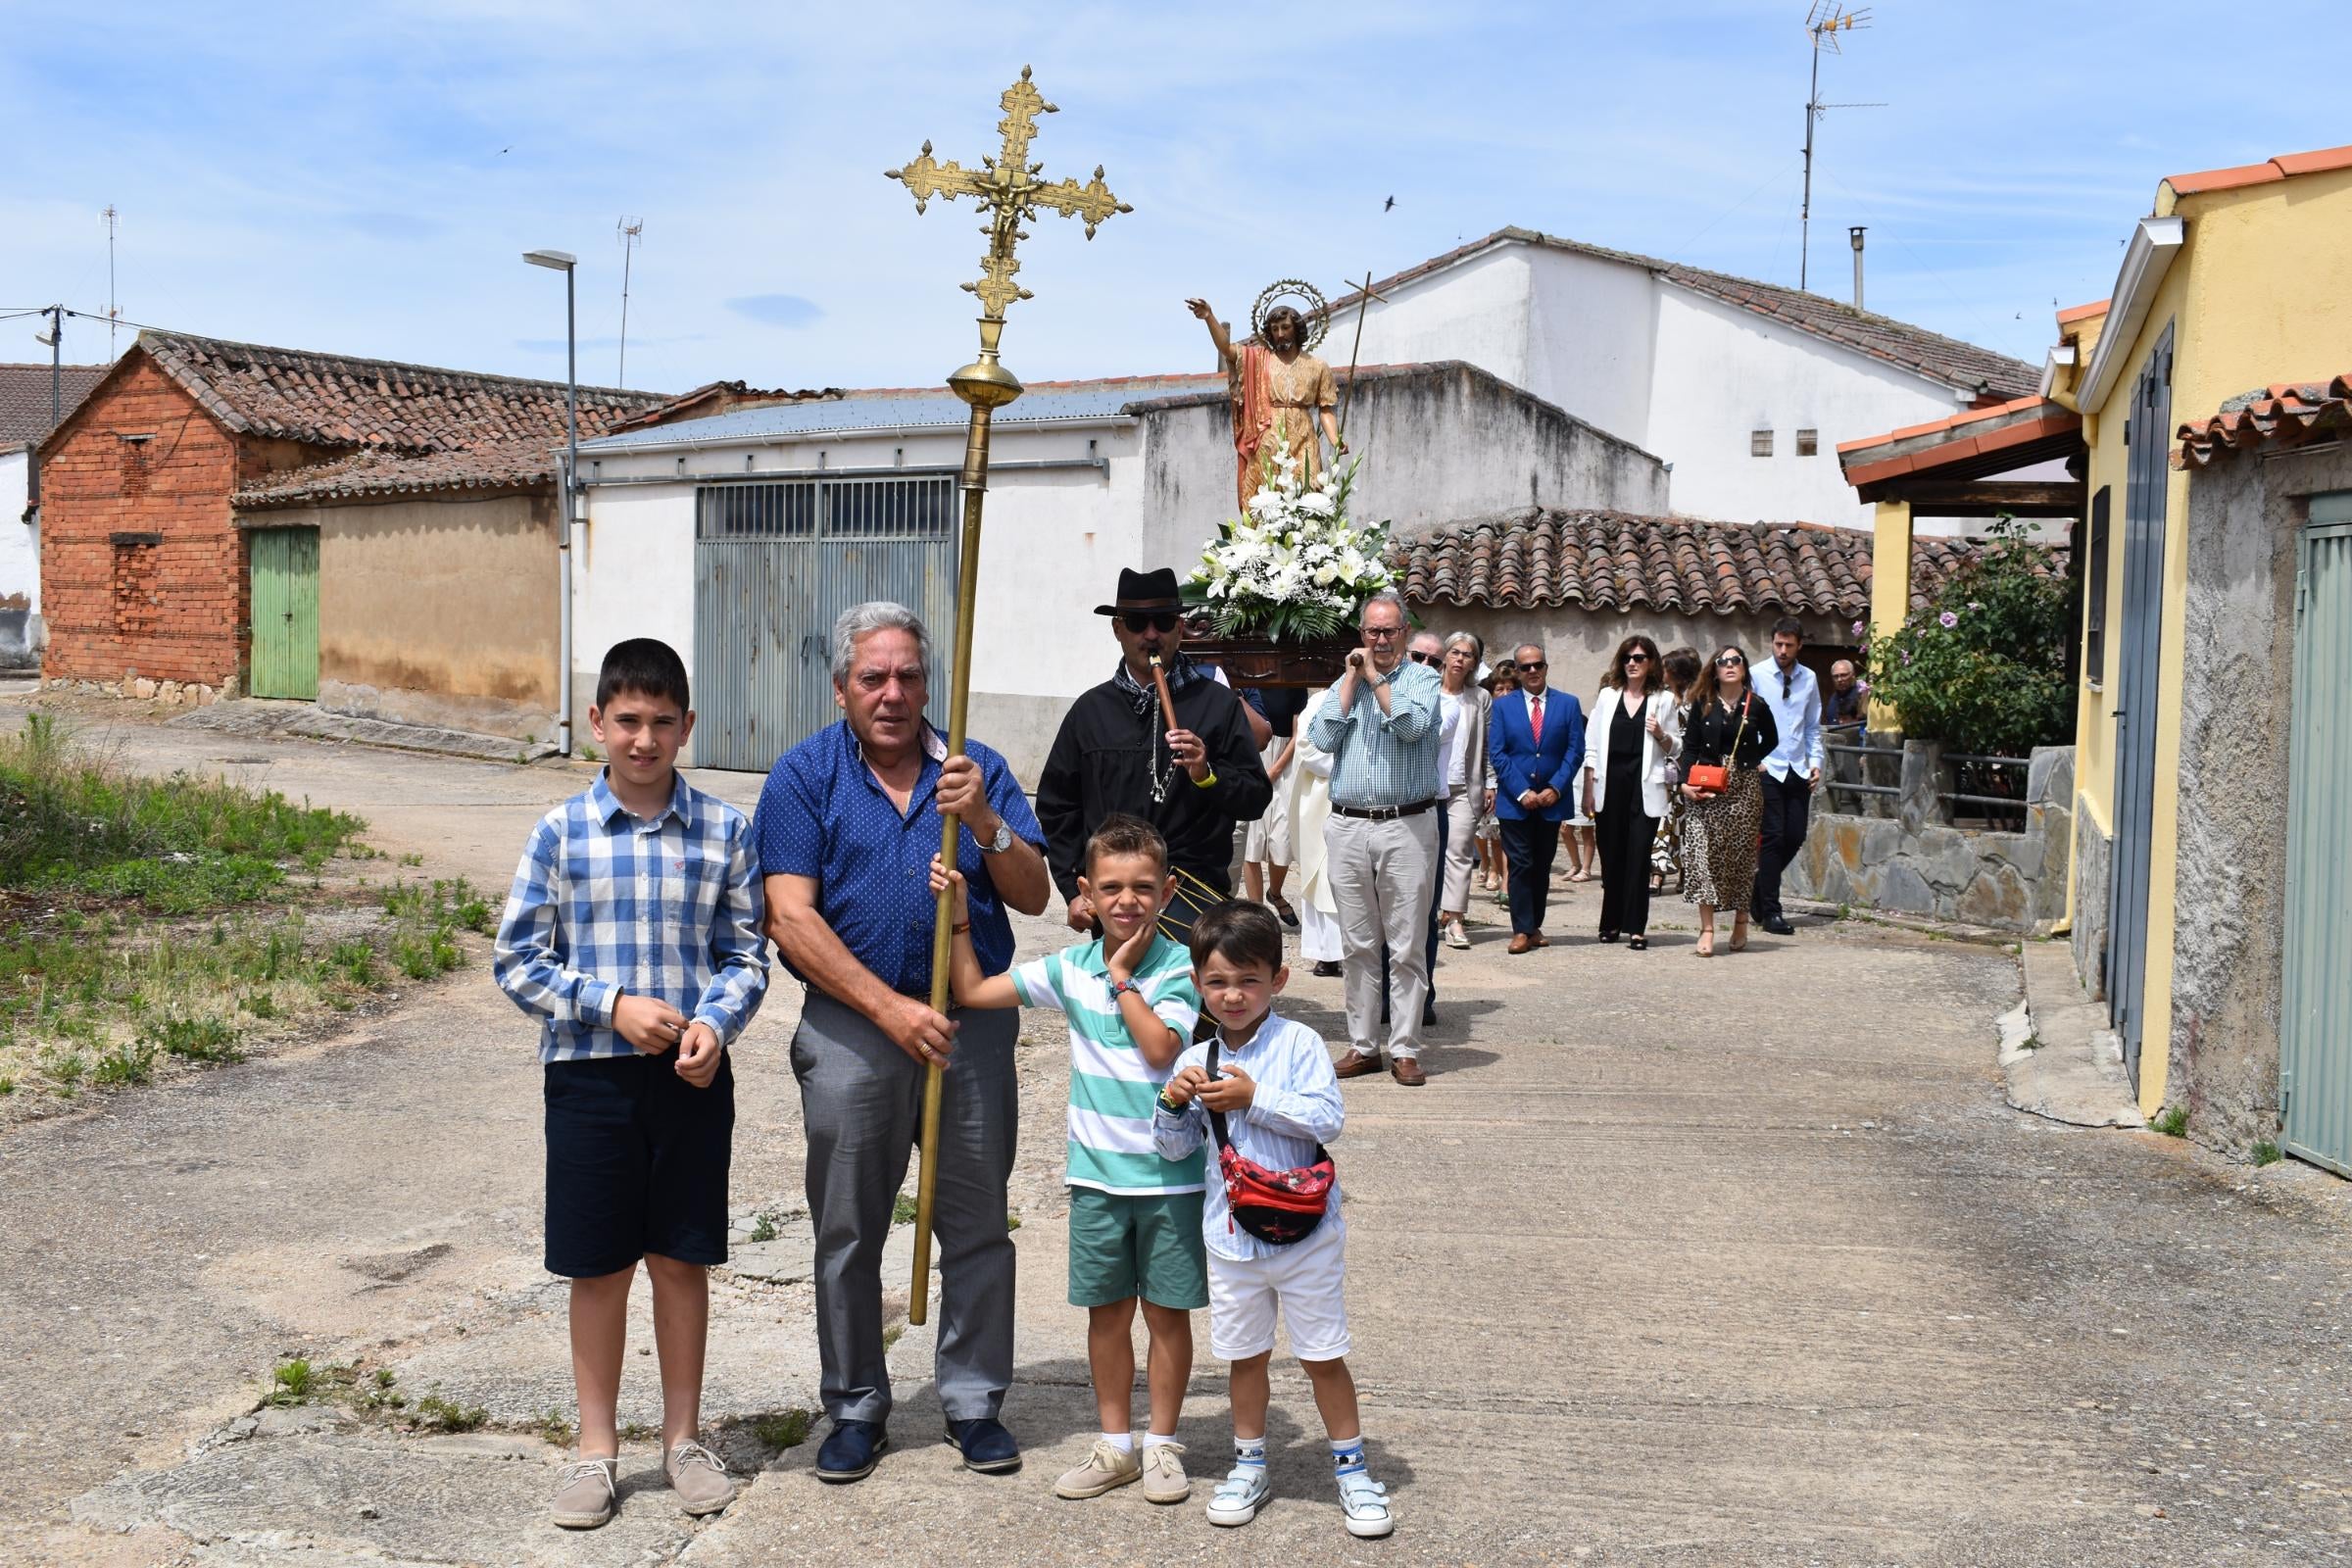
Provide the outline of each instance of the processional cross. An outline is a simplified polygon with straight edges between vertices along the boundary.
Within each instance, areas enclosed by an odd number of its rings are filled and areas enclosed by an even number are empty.
[[[1058,112],[1034,86],[1026,65],[1019,79],[1001,95],[1003,149],[975,171],[936,160],[928,140],[915,160],[885,174],[905,184],[922,214],[931,198],[970,196],[988,211],[988,246],[979,279],[961,284],[982,302],[979,357],[948,377],[948,386],[969,407],[966,448],[959,482],[964,501],[948,744],[951,757],[964,748],[979,547],[993,412],[1021,395],[1021,383],[998,362],[1006,307],[1034,296],[1012,280],[1019,270],[1014,246],[1029,235],[1020,225],[1042,208],[1084,220],[1090,241],[1101,221],[1133,209],[1108,191],[1101,165],[1084,186],[1072,177],[1050,183],[1038,177],[1044,166],[1027,161],[1039,115]],[[927,1070],[922,1107],[920,1167],[908,1319],[918,1327],[926,1321],[943,1068],[935,1061]],[[943,1014],[949,1009],[952,895],[943,891],[936,906],[930,1006]],[[955,815],[943,815],[941,858],[951,868],[957,862],[960,823]]]

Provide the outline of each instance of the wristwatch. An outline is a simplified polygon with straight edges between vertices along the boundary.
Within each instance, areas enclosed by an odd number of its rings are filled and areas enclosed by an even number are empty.
[[[1125,994],[1133,993],[1142,996],[1142,988],[1131,979],[1112,980],[1109,990],[1114,1002]]]
[[[981,847],[984,854],[993,855],[1001,854],[1009,849],[1013,841],[1013,833],[1008,824],[1000,818],[999,828],[991,841]]]

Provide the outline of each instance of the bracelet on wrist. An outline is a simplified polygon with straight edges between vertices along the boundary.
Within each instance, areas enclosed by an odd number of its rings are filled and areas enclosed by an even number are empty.
[[[964,935],[969,933],[972,928],[969,920],[958,923],[954,923],[951,928],[952,935]]]

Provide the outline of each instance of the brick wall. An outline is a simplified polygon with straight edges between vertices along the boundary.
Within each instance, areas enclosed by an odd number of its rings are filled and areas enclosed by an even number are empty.
[[[240,674],[250,601],[244,541],[232,525],[230,500],[238,469],[237,442],[202,412],[191,398],[134,350],[131,364],[72,420],[67,438],[43,463],[42,605],[50,635],[42,668],[48,677],[119,681],[130,676],[222,686]]]

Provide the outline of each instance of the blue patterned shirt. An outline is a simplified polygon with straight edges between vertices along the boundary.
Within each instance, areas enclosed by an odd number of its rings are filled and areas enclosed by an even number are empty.
[[[1311,1027],[1268,1013],[1249,1042],[1237,1048],[1219,1041],[1219,1071],[1229,1062],[1240,1066],[1256,1084],[1251,1103],[1244,1110],[1226,1112],[1227,1135],[1232,1147],[1245,1157],[1270,1169],[1288,1169],[1311,1164],[1316,1147],[1338,1139],[1346,1116],[1337,1075],[1325,1041]],[[1286,1249],[1251,1235],[1232,1221],[1214,1151],[1208,1152],[1202,1226],[1206,1250],[1229,1259],[1244,1261],[1278,1254]],[[1152,1130],[1155,1148],[1163,1159],[1181,1159],[1214,1140],[1206,1111],[1197,1097],[1175,1114],[1155,1104]],[[1343,1229],[1341,1186],[1335,1176],[1325,1214],[1316,1233]],[[1206,1042],[1188,1047],[1171,1066],[1170,1078],[1187,1068],[1206,1065]]]
[[[761,884],[753,853],[751,825],[741,811],[676,778],[668,807],[649,821],[629,815],[601,771],[591,787],[549,811],[533,829],[520,860],[496,939],[493,977],[520,1008],[542,1020],[540,1058],[544,1062],[631,1055],[634,1049],[612,1028],[613,1008],[624,992],[666,1002],[691,1019],[710,1025],[725,1048],[753,1018],[763,997],[767,975]]]
[[[942,843],[935,790],[947,753],[944,737],[925,723],[923,764],[906,810],[899,810],[867,764],[846,719],[813,734],[777,760],[761,793],[755,827],[761,872],[810,877],[818,883],[817,910],[854,957],[899,995],[922,998],[929,995],[936,909],[928,869]],[[960,828],[957,866],[966,878],[974,949],[984,973],[994,975],[1009,967],[1015,945],[1008,917],[977,841],[967,826]],[[1044,851],[1045,836],[1027,798],[999,753],[968,739],[964,752],[979,764],[988,801],[1015,836]]]
[[[1358,679],[1353,707],[1341,712],[1337,682],[1318,707],[1308,727],[1313,744],[1333,757],[1330,794],[1333,805],[1361,808],[1399,807],[1432,800],[1441,795],[1443,744],[1440,716],[1444,681],[1435,668],[1406,659],[1392,672],[1389,712],[1383,714],[1370,680]]]

